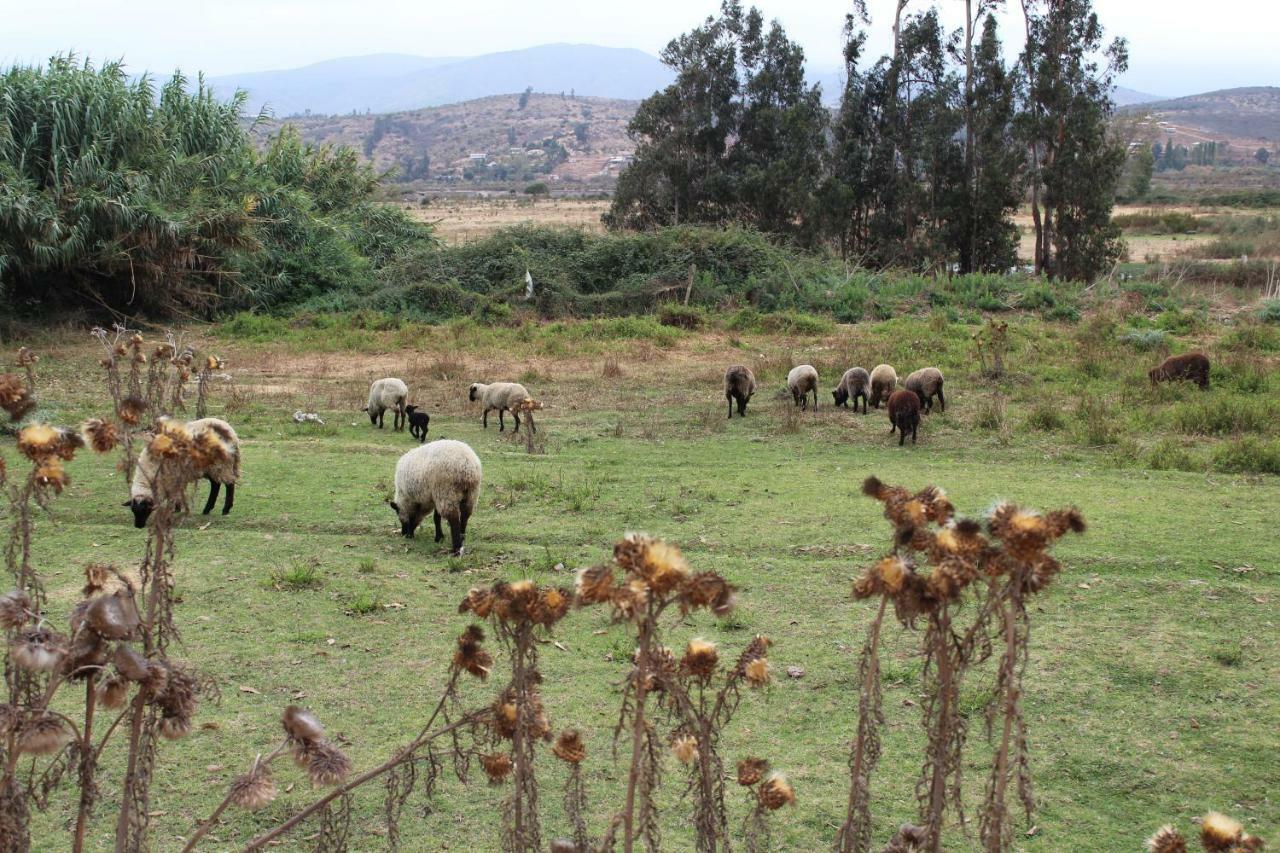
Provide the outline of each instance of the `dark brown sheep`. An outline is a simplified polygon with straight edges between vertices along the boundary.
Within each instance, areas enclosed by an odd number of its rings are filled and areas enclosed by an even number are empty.
[[[1208,389],[1209,383],[1210,361],[1203,353],[1195,352],[1176,356],[1172,356],[1164,360],[1161,365],[1148,372],[1153,386],[1162,381],[1190,380],[1196,382],[1201,389]]]
[[[752,370],[744,365],[734,365],[727,369],[724,377],[725,395],[729,405],[728,418],[732,418],[735,401],[740,416],[745,417],[747,404],[758,387]]]
[[[910,431],[914,446],[917,439],[917,431],[920,419],[921,400],[914,392],[907,390],[900,390],[892,393],[889,398],[887,406],[891,427],[890,434],[897,430],[900,436],[899,446],[904,445],[907,432]]]

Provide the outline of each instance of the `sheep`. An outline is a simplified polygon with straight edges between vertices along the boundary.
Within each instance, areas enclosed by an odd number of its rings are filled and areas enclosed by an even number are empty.
[[[414,405],[410,405],[406,407],[406,413],[410,434],[414,437],[419,439],[420,443],[424,443],[428,432],[430,416],[424,411],[420,411],[418,406]]]
[[[393,425],[393,432],[404,429],[405,405],[408,395],[408,388],[402,380],[395,378],[385,378],[373,382],[369,390],[368,405],[362,410],[368,413],[372,424],[382,429],[385,411],[389,409],[394,410]]]
[[[531,397],[526,388],[518,383],[501,382],[489,384],[473,383],[469,389],[469,398],[472,402],[479,400],[484,404],[483,425],[487,430],[487,415],[492,410],[497,410],[499,414],[500,432],[505,430],[504,411],[511,411],[515,424],[515,431],[519,432],[520,420],[515,408],[520,402]],[[531,430],[536,433],[536,428],[530,419]]]
[[[808,394],[812,391],[815,409],[817,409],[819,377],[817,370],[812,365],[804,364],[795,367],[788,373],[787,384],[796,405],[807,411],[808,401]]]
[[[836,406],[847,407],[848,400],[853,399],[855,413],[858,407],[858,399],[862,398],[863,414],[867,414],[867,392],[870,382],[869,372],[860,367],[854,367],[844,373],[837,388],[832,391],[834,401]]]
[[[428,513],[433,513],[435,528],[435,543],[443,540],[441,517],[448,519],[451,536],[451,555],[461,556],[468,521],[477,506],[482,476],[481,462],[471,447],[461,441],[440,439],[410,450],[398,460],[395,470],[395,496],[389,503],[400,521],[402,536],[413,538],[417,528]]]
[[[215,418],[203,418],[185,423],[186,430],[196,439],[209,432],[226,449],[226,458],[197,473],[211,483],[210,493],[202,514],[209,515],[216,503],[221,485],[226,485],[226,495],[222,514],[227,515],[233,507],[235,487],[240,475],[240,454],[239,439],[232,427],[225,421]],[[133,509],[135,528],[143,528],[154,508],[153,484],[158,471],[159,462],[151,456],[150,447],[145,447],[137,461],[131,485],[130,499],[122,505]]]
[[[882,400],[886,400],[894,391],[897,383],[897,374],[893,367],[887,364],[879,364],[871,372],[870,377],[871,389],[869,401],[870,406],[878,409]]]
[[[912,372],[903,383],[906,389],[914,392],[922,402],[925,414],[931,412],[933,399],[936,395],[941,411],[945,412],[945,399],[943,391],[944,380],[941,371],[933,367],[926,367]]]
[[[892,393],[887,402],[888,413],[891,424],[890,434],[897,430],[900,436],[899,446],[904,445],[907,432],[910,429],[913,445],[916,444],[917,430],[920,419],[920,399],[915,392],[908,390],[900,390]]]
[[[728,402],[728,419],[732,418],[735,401],[740,416],[745,417],[746,406],[757,388],[756,378],[750,368],[743,365],[734,365],[727,369],[724,377],[725,395]]]
[[[1157,367],[1149,371],[1148,375],[1153,386],[1162,381],[1190,380],[1196,382],[1202,390],[1207,390],[1209,386],[1210,361],[1203,353],[1193,352],[1167,358]]]

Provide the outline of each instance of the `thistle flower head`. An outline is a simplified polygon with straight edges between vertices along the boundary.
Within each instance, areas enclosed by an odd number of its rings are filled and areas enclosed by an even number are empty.
[[[480,761],[491,785],[498,785],[504,782],[511,773],[513,766],[509,753],[501,752],[482,755]]]
[[[1157,830],[1153,835],[1146,840],[1145,845],[1149,853],[1186,853],[1187,849],[1185,838],[1171,825],[1165,825]]]
[[[260,809],[270,804],[277,797],[277,788],[267,767],[262,766],[249,773],[237,777],[231,785],[230,798],[234,804],[251,811]]]
[[[56,752],[72,739],[72,733],[60,718],[48,712],[42,712],[25,720],[20,725],[17,742],[18,752],[31,755],[43,755]]]
[[[42,462],[56,455],[63,438],[59,430],[47,424],[39,423],[28,425],[19,431],[17,448],[32,461]]]
[[[655,594],[664,595],[679,586],[689,578],[690,572],[688,563],[678,548],[661,540],[652,540],[644,550],[640,571],[643,578]]]
[[[465,671],[482,680],[486,679],[491,670],[493,662],[492,655],[481,646],[484,636],[483,630],[479,626],[471,625],[457,638],[457,647],[453,660],[453,665],[457,668]]]
[[[35,407],[36,402],[29,392],[22,378],[14,373],[0,374],[0,406],[9,416],[12,421],[19,421]]]
[[[683,764],[689,764],[699,758],[699,752],[696,739],[692,735],[686,734],[680,734],[673,739],[671,746],[672,754]]]
[[[193,728],[191,716],[181,714],[176,714],[171,716],[163,716],[159,726],[159,732],[162,737],[171,740],[179,740],[190,734]]]
[[[611,600],[614,584],[613,568],[605,564],[593,567],[581,569],[577,575],[575,585],[576,598],[580,606],[604,602]]]
[[[747,757],[739,762],[737,766],[737,780],[739,785],[746,787],[752,786],[760,782],[768,771],[769,765],[767,760],[756,757]]]
[[[786,805],[794,805],[796,798],[793,790],[783,775],[779,773],[774,773],[767,778],[759,790],[758,797],[761,806],[770,810],[776,810]]]
[[[108,709],[114,710],[124,707],[128,697],[129,681],[118,675],[113,675],[100,682],[96,689],[98,703]]]
[[[140,682],[145,680],[149,680],[152,675],[150,663],[146,657],[136,651],[126,644],[121,644],[117,649],[113,658],[113,662],[118,672],[127,680]],[[167,682],[167,669],[160,667],[163,673]]]
[[[322,740],[309,744],[307,771],[314,786],[330,786],[340,784],[351,771],[351,763],[345,754],[328,742]]]
[[[612,593],[612,601],[615,614],[622,619],[637,619],[642,615],[648,603],[650,590],[647,584],[641,579],[633,579],[616,587]]]
[[[1242,823],[1216,811],[1212,811],[1203,816],[1201,823],[1201,842],[1207,852],[1214,853],[1228,853],[1241,841],[1244,835]]]
[[[770,665],[768,659],[763,657],[750,661],[747,665],[744,671],[745,678],[752,687],[762,687],[768,684],[771,678]]]
[[[50,488],[56,493],[60,493],[69,482],[61,460],[54,458],[50,458],[41,462],[34,474],[36,483],[44,488]]]
[[[681,587],[681,609],[685,612],[699,608],[708,608],[717,616],[727,615],[736,604],[734,588],[720,576],[714,572],[700,572],[688,579]]]
[[[585,760],[586,750],[580,732],[575,729],[568,729],[560,733],[553,747],[554,755],[569,764],[578,764]]]
[[[479,619],[486,619],[491,611],[495,600],[495,596],[491,588],[483,587],[472,587],[459,605],[458,612],[463,613],[470,611]]]
[[[573,595],[572,591],[563,588],[545,587],[538,591],[537,597],[530,607],[529,617],[532,622],[549,627],[557,622],[567,614],[572,603]]]
[[[122,640],[132,638],[141,624],[134,597],[129,591],[120,590],[110,595],[101,595],[89,600],[85,613],[85,620],[88,626],[101,637],[110,640]]]
[[[698,638],[693,638],[687,645],[685,654],[680,663],[682,671],[691,675],[705,679],[714,673],[718,662],[718,651],[715,643]]]
[[[324,736],[324,727],[311,711],[295,705],[290,705],[285,708],[281,719],[282,725],[287,735],[292,741],[307,742],[318,740]]]
[[[63,635],[42,627],[33,627],[20,632],[11,643],[10,650],[11,660],[19,667],[33,671],[51,671],[60,666],[67,653],[67,638]]]
[[[32,602],[26,592],[18,589],[14,589],[0,596],[0,630],[9,630],[25,625],[31,615]]]

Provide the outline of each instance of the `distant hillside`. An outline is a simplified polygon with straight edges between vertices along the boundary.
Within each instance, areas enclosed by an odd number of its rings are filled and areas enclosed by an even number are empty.
[[[539,93],[572,93],[615,99],[640,100],[668,84],[674,76],[657,58],[639,50],[588,45],[554,44],[466,58],[429,58],[396,54],[382,54],[333,60],[295,69],[210,78],[209,84],[223,97],[240,88],[249,92],[249,107],[255,112],[265,105],[278,117],[306,114],[387,113],[461,102],[530,88]]]
[[[1113,94],[1113,100],[1118,107],[1146,104],[1165,100],[1164,96],[1155,95],[1131,89],[1121,86],[1117,86]]]
[[[514,93],[437,107],[379,115],[352,115],[295,117],[273,121],[264,129],[266,133],[286,124],[296,127],[305,141],[349,146],[365,154],[379,169],[399,168],[401,177],[445,183],[471,176],[484,180],[516,182],[539,179],[568,182],[615,178],[632,148],[625,130],[638,105],[632,100],[533,94],[522,109],[519,94]],[[422,170],[423,155],[429,157],[429,169]]]
[[[1280,87],[1249,87],[1223,90],[1163,101],[1147,106],[1157,119],[1167,122],[1177,127],[1200,131],[1235,140],[1280,140]]]

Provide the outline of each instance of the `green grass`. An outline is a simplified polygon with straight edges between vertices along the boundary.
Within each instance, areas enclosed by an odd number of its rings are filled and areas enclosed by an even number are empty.
[[[1022,851],[1135,850],[1156,826],[1218,808],[1244,820],[1249,831],[1274,840],[1280,832],[1274,783],[1280,770],[1280,539],[1271,534],[1280,505],[1280,478],[1243,473],[1275,459],[1276,425],[1247,436],[1181,434],[1177,413],[1223,402],[1233,410],[1256,398],[1216,381],[1211,391],[1146,383],[1146,357],[1118,343],[1114,324],[1091,338],[1083,326],[1012,323],[1011,375],[997,386],[975,375],[966,324],[894,319],[818,337],[672,332],[672,347],[590,331],[535,329],[523,350],[510,329],[437,329],[413,351],[404,349],[397,330],[367,332],[362,355],[222,340],[241,392],[228,413],[223,392],[212,411],[233,421],[244,440],[244,475],[232,514],[188,521],[177,539],[179,655],[219,682],[222,702],[202,708],[192,737],[162,745],[152,802],[155,850],[167,850],[215,805],[230,780],[279,739],[279,711],[293,701],[312,708],[362,769],[372,766],[417,732],[444,682],[455,636],[467,625],[456,605],[473,584],[525,577],[569,585],[575,569],[604,560],[626,530],[644,530],[679,543],[695,568],[717,570],[740,587],[740,608],[725,620],[699,614],[671,622],[669,645],[699,634],[737,652],[756,631],[774,637],[774,671],[801,665],[807,674],[748,695],[722,743],[726,764],[759,753],[789,775],[800,801],[773,821],[777,849],[825,850],[842,818],[847,791],[846,750],[856,724],[856,663],[872,608],[849,598],[851,580],[889,544],[880,506],[858,493],[866,474],[910,486],[941,485],[964,514],[979,514],[1002,497],[1043,509],[1076,504],[1091,526],[1056,549],[1068,571],[1035,601],[1026,702],[1038,810],[1034,837],[1016,836]],[[432,416],[432,435],[470,442],[485,465],[485,484],[463,557],[452,561],[424,527],[416,540],[402,539],[387,499],[396,458],[415,445],[407,435],[373,429],[358,409],[369,380],[397,366]],[[610,755],[610,734],[633,643],[599,609],[572,612],[538,653],[553,727],[579,726],[587,735],[586,780],[594,835],[620,805],[626,772]],[[65,623],[87,561],[136,565],[144,539],[119,504],[124,487],[112,461],[83,454],[67,466],[74,482],[39,522],[35,558],[49,589],[54,622]],[[908,636],[895,629],[886,634],[884,757],[873,781],[877,844],[915,815],[913,782],[920,764],[919,661]],[[863,416],[833,409],[826,390],[847,366],[893,362],[901,375],[927,362],[947,375],[947,411],[925,417],[917,446],[898,447],[882,410]],[[430,811],[404,810],[405,848],[497,850],[501,790],[447,778]],[[464,387],[496,363],[514,375],[537,369],[544,454],[526,455],[522,441],[482,428]],[[63,338],[56,350],[43,341],[46,406],[69,421],[92,413],[93,352]],[[231,849],[316,797],[297,769],[280,764],[280,799],[259,813],[230,812],[206,849]],[[970,722],[969,813],[981,793],[986,748],[981,719],[992,673],[986,669],[961,694]],[[664,849],[691,849],[683,773],[670,758],[661,794]],[[817,365],[824,382],[819,411],[793,415],[779,395],[786,369],[801,359]],[[744,419],[725,420],[720,374],[733,359],[753,364],[761,386]],[[356,798],[355,850],[383,850],[382,787],[373,784]],[[567,832],[560,802],[565,769],[543,751],[538,758],[546,838]],[[61,851],[74,804],[60,795],[36,822],[36,850]],[[312,400],[332,429],[316,435],[290,429],[288,420],[299,400]],[[501,686],[501,657],[489,684],[465,683],[463,705],[487,704]],[[598,353],[616,356],[627,377],[601,394]],[[91,829],[92,849],[109,850],[112,816],[105,802]],[[429,367],[448,355],[464,374],[433,377]],[[972,849],[977,842],[952,825],[948,849]],[[108,796],[123,772],[114,754],[102,780]],[[728,792],[736,827],[746,810],[741,791]],[[553,336],[564,340],[564,356],[548,356],[541,345]],[[1177,349],[1215,345],[1216,337],[1177,339]],[[317,589],[283,582],[304,574],[323,580]],[[304,848],[305,828],[284,849]],[[1097,375],[1081,370],[1091,353]]]

